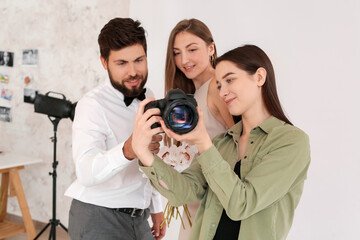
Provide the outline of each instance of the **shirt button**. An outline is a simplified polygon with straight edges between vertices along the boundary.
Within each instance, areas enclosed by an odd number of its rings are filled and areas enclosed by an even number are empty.
[[[154,175],[156,174],[152,171],[151,174]]]
[[[244,156],[244,159],[247,159],[247,156]]]
[[[213,223],[212,226],[213,228],[216,227],[216,224]]]
[[[249,142],[252,144],[255,142],[253,141]]]

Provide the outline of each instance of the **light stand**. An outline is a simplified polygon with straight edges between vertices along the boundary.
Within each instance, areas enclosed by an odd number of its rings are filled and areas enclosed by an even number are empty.
[[[56,159],[56,149],[57,137],[56,137],[58,122],[63,118],[69,118],[72,120],[74,119],[76,103],[72,103],[66,99],[65,95],[58,93],[50,91],[45,94],[46,95],[38,94],[36,95],[34,103],[34,108],[35,112],[39,113],[46,114],[52,123],[54,127],[54,136],[50,139],[54,144],[53,158],[53,162],[52,167],[53,167],[53,171],[49,173],[52,177],[53,181],[53,187],[52,191],[53,195],[52,202],[52,219],[50,219],[48,224],[44,227],[34,239],[35,240],[51,225],[49,240],[56,240],[56,227],[60,225],[66,232],[68,232],[67,228],[61,223],[59,219],[56,219],[56,182],[57,174],[56,170],[58,163]],[[49,94],[59,96],[60,98],[50,96]]]
[[[35,240],[51,225],[50,233],[49,236],[49,240],[51,239],[56,240],[56,228],[59,224],[66,232],[68,232],[67,228],[61,223],[59,219],[56,219],[56,182],[57,174],[56,170],[58,163],[56,159],[56,149],[57,137],[56,132],[57,134],[57,128],[58,124],[61,119],[62,118],[52,117],[48,116],[54,127],[54,135],[51,139],[51,140],[54,144],[53,159],[53,165],[52,163],[53,171],[48,173],[51,175],[53,180],[53,187],[52,192],[53,196],[52,201],[52,219],[50,219],[48,224],[44,227],[34,239]]]

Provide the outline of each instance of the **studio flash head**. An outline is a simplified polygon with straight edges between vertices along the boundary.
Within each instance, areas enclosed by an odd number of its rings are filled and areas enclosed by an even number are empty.
[[[68,100],[66,98],[63,94],[50,91],[45,94],[46,95],[38,94],[37,95],[34,102],[34,106],[35,112],[45,114],[52,117],[60,118],[69,118],[72,120],[74,119],[76,103],[72,103]],[[61,97],[62,98],[58,98],[49,96],[50,94],[57,95]]]

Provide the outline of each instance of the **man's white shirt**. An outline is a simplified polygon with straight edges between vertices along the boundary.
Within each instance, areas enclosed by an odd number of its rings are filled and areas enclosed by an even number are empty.
[[[123,153],[124,142],[129,138],[133,131],[135,115],[140,101],[136,98],[127,108],[123,100],[125,96],[111,85],[110,80],[108,80],[85,95],[78,103],[76,107],[75,118],[73,124],[73,157],[75,164],[77,180],[66,190],[65,195],[87,203],[110,208],[138,208],[143,209],[150,208],[151,213],[157,213],[163,211],[161,196],[151,185],[149,180],[139,169],[137,159],[130,160],[126,159]],[[147,88],[146,97],[153,97],[153,95]]]

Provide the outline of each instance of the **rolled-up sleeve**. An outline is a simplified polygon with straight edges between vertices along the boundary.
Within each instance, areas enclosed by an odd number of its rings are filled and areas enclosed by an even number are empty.
[[[193,160],[191,167],[190,167],[181,173],[178,172],[162,161],[158,156],[154,155],[154,161],[152,166],[146,167],[143,166],[139,160],[139,165],[141,169],[149,178],[153,186],[164,196],[170,201],[171,205],[176,206],[180,206],[187,203],[197,201],[201,199],[205,192],[207,185],[201,171],[200,166],[196,161],[196,159]],[[159,182],[159,180],[167,185],[168,189],[165,189]]]

